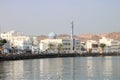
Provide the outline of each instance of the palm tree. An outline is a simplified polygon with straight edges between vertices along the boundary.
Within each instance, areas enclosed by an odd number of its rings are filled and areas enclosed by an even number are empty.
[[[100,46],[102,53],[106,45],[103,43],[101,43]]]
[[[59,51],[63,50],[63,44],[58,44],[58,49],[57,47],[58,51]]]
[[[49,43],[48,46],[48,50],[54,50],[54,47],[55,45],[51,43]]]

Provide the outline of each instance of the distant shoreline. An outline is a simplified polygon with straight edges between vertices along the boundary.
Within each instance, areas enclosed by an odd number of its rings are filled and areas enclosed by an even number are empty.
[[[82,54],[78,53],[49,53],[37,54],[33,54],[28,53],[24,54],[17,54],[3,55],[0,56],[0,61],[4,61],[17,60],[33,59],[37,59],[50,58],[55,58],[68,57],[93,57],[106,56],[120,56],[120,53],[80,53]]]

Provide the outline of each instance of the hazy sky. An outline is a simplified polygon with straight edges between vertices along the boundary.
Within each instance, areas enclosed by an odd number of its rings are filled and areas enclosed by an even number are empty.
[[[14,30],[25,33],[26,34],[35,35],[39,35],[44,34],[46,35],[51,32],[54,32],[58,34],[66,33],[69,34],[70,32],[71,21],[73,20],[75,25],[75,34],[89,33],[93,33],[112,32],[120,32],[120,0],[0,0],[0,21],[2,33],[10,30]]]

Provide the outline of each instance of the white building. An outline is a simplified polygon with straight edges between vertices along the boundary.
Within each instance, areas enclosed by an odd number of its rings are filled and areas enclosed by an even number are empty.
[[[62,44],[62,51],[66,52],[70,52],[71,48],[71,40],[69,39],[56,39],[56,34],[52,32],[52,33],[49,34],[49,39],[47,39],[41,40],[40,45],[40,50],[43,51],[49,50],[49,45],[52,44],[53,46],[52,45],[53,51],[53,52],[57,52],[58,50],[58,45]],[[80,40],[75,40],[74,43],[74,51],[80,52]]]
[[[86,43],[86,48],[88,52],[98,52],[99,51],[98,48],[98,42],[94,40],[87,40]]]
[[[33,37],[31,38],[32,42],[32,53],[39,53],[40,49],[39,48],[39,42],[37,37]]]
[[[111,46],[111,41],[112,43],[113,39],[105,38],[107,37],[102,37],[102,39],[99,39],[99,43],[103,43],[107,45],[105,46]]]
[[[23,50],[26,49],[32,49],[32,42],[29,36],[23,35],[22,33],[14,31],[9,31],[11,32],[7,32],[1,33],[1,37],[2,39],[6,39],[10,44],[10,48],[14,47],[15,48]]]
[[[115,40],[103,37],[103,38],[99,40],[100,45],[102,43],[104,43],[106,45],[105,50],[107,52],[118,52],[118,51],[120,47],[120,42],[117,40]]]
[[[7,43],[6,43],[2,46],[3,48],[2,53],[9,53],[9,49],[10,45],[8,41]]]
[[[66,52],[69,52],[71,49],[71,40],[63,39],[44,39],[46,40],[41,40],[40,45],[40,49],[41,51],[45,51],[48,50],[49,46],[49,44],[55,45],[53,47],[54,51],[57,51],[59,43],[60,44],[64,45],[63,46],[63,50]],[[76,51],[80,51],[80,41],[79,40],[75,40],[75,44],[74,49]]]

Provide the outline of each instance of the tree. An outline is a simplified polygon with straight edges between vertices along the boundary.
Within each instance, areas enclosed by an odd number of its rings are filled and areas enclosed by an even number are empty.
[[[106,45],[103,43],[101,43],[100,46],[102,50],[100,51],[103,51]]]
[[[58,51],[59,51],[63,50],[63,44],[58,44],[58,49],[57,47]]]
[[[0,39],[0,44],[1,48],[5,43],[7,43],[6,39],[2,39],[1,41]]]
[[[0,54],[3,48],[2,46],[6,43],[8,42],[4,39],[0,40]]]
[[[103,50],[106,45],[103,43],[101,43],[100,46]]]
[[[5,44],[6,42],[7,44],[7,40],[5,39],[1,40],[1,42]]]
[[[54,48],[54,44],[50,43],[48,45],[49,49],[48,47],[49,50],[54,50],[53,46]]]

